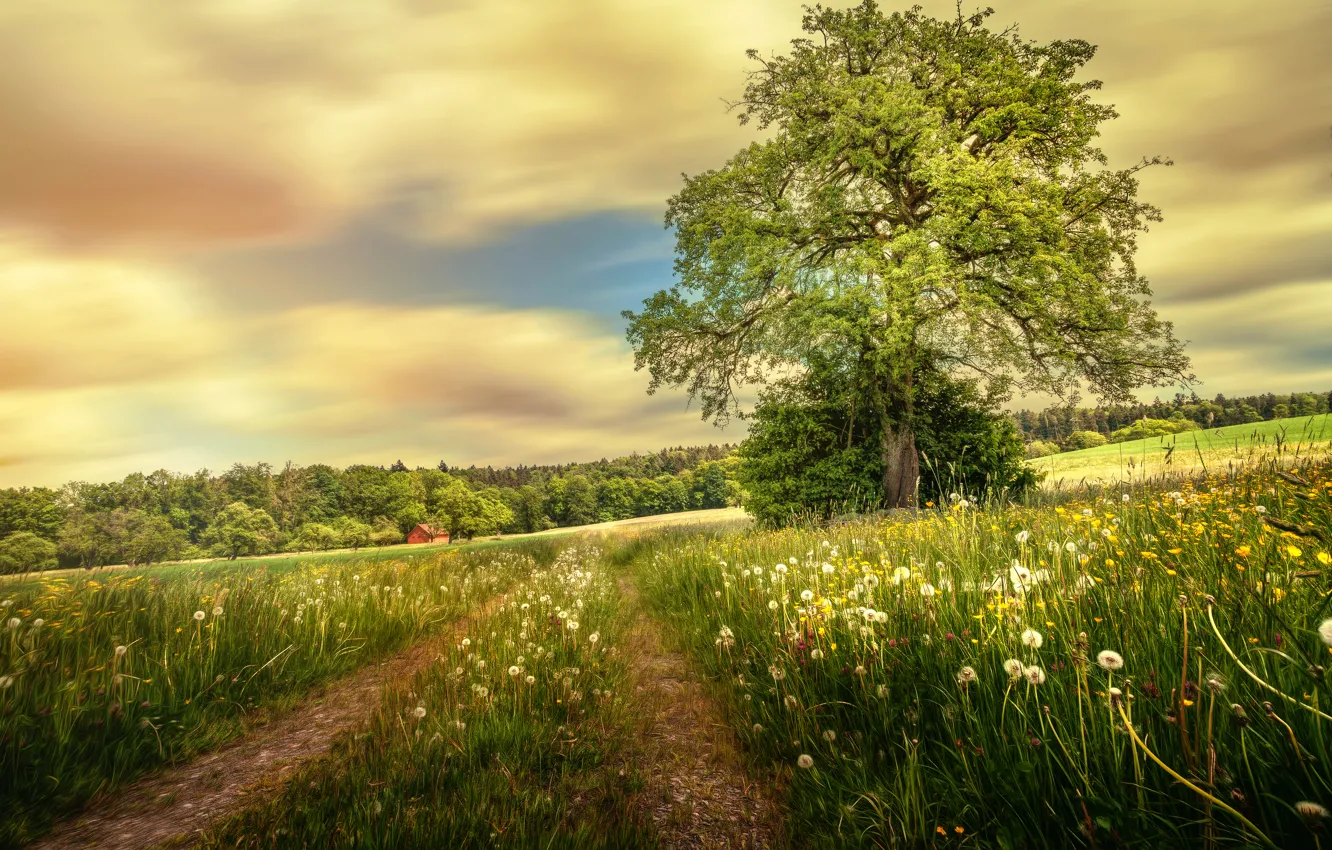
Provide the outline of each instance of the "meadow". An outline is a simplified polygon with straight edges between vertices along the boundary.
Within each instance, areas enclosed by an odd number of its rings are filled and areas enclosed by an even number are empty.
[[[922,511],[828,526],[758,532],[738,523],[708,527],[619,529],[600,537],[562,536],[394,562],[318,561],[274,571],[207,566],[7,588],[0,726],[6,742],[0,790],[0,843],[17,847],[93,795],[115,805],[116,791],[134,778],[247,733],[254,716],[306,710],[302,699],[322,683],[435,633],[448,635],[430,664],[386,686],[366,722],[195,837],[206,847],[653,847],[693,827],[677,784],[662,785],[644,721],[654,661],[641,653],[644,617],[708,684],[702,714],[666,740],[732,735],[741,779],[775,801],[780,825],[758,847],[1319,847],[1332,797],[1332,694],[1325,673],[1332,647],[1332,460],[1325,454],[1217,469],[1169,488],[1128,484],[977,505],[962,495]],[[690,753],[675,770],[710,770]],[[463,632],[444,631],[468,613]]]
[[[670,543],[642,568],[645,591],[717,682],[719,695],[755,764],[788,782],[788,828],[799,846],[1196,847],[1317,847],[1332,797],[1332,693],[1324,671],[1332,645],[1329,594],[1332,559],[1332,465],[1325,458],[1284,473],[1271,466],[1205,477],[1174,491],[1123,488],[1050,506],[974,505],[964,499],[919,518]]]
[[[424,637],[499,593],[557,551],[550,542],[537,542],[499,552],[438,552],[410,563],[351,559],[300,564],[277,569],[239,565],[183,565],[146,572],[119,572],[97,577],[54,577],[0,590],[4,628],[0,648],[0,845],[16,845],[39,834],[57,815],[161,765],[181,761],[241,734],[245,718],[292,704],[315,687]]]
[[[1065,488],[1086,483],[1127,482],[1149,483],[1155,478],[1159,483],[1171,478],[1225,469],[1267,458],[1290,457],[1326,452],[1332,441],[1332,413],[1317,416],[1279,419],[1248,424],[1185,432],[1168,436],[1135,440],[1051,455],[1027,461],[1030,467],[1043,475],[1046,487]]]

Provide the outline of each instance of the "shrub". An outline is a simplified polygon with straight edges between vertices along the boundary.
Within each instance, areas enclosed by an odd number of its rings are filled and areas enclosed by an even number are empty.
[[[1035,440],[1025,445],[1025,455],[1027,459],[1032,459],[1044,457],[1059,453],[1061,450],[1059,445],[1051,441],[1039,440]]]
[[[54,568],[57,562],[57,547],[53,543],[30,532],[16,532],[0,540],[0,574],[22,573]]]
[[[1107,438],[1097,431],[1073,431],[1066,441],[1066,450],[1072,451],[1097,447],[1107,444]]]
[[[1131,425],[1112,432],[1109,438],[1109,443],[1116,443],[1139,439],[1160,437],[1197,429],[1197,424],[1183,419],[1155,419],[1143,417]]]

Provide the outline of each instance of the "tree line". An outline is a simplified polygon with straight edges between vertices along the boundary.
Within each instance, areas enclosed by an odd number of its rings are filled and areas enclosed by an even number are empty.
[[[143,564],[209,555],[222,557],[397,544],[420,522],[448,532],[455,539],[502,533],[518,533],[695,509],[722,507],[739,502],[732,445],[666,448],[657,453],[575,464],[494,468],[408,468],[399,461],[389,466],[355,465],[340,469],[322,463],[308,466],[237,463],[220,475],[203,470],[189,475],[162,470],[105,483],[71,482],[59,488],[27,487],[0,489],[0,573],[116,563]]]
[[[1055,406],[1041,411],[1021,410],[1012,415],[1019,432],[1029,447],[1036,446],[1035,454],[1046,454],[1061,450],[1074,450],[1102,444],[1198,428],[1209,428],[1246,424],[1284,418],[1327,414],[1332,407],[1332,392],[1298,392],[1287,395],[1271,393],[1231,397],[1220,394],[1207,401],[1194,394],[1178,393],[1166,402],[1157,397],[1153,402],[1089,407]]]

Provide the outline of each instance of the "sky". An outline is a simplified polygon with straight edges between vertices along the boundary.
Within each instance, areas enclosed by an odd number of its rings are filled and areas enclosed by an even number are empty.
[[[681,392],[646,393],[647,375],[634,372],[619,313],[671,282],[672,240],[661,224],[666,202],[682,176],[719,165],[753,137],[724,106],[744,87],[747,48],[779,53],[799,34],[800,3],[783,0],[202,0],[198,2],[45,0],[0,4],[0,360],[0,487],[118,479],[132,471],[222,469],[234,462],[498,464],[571,461],[744,437],[701,421]],[[1202,395],[1332,389],[1332,3],[1316,0],[1263,3],[1232,0],[995,0],[994,26],[1018,23],[1028,39],[1083,38],[1101,49],[1087,70],[1121,114],[1101,139],[1113,167],[1162,153],[1176,165],[1144,174],[1141,194],[1166,214],[1140,241],[1139,268],[1153,282],[1156,306],[1189,344]],[[927,12],[952,16],[952,3],[924,2]]]

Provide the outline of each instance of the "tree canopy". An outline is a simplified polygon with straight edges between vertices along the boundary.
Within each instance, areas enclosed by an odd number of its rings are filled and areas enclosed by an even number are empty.
[[[1134,387],[1190,379],[1181,344],[1149,305],[1150,288],[1133,263],[1139,234],[1160,217],[1156,208],[1138,199],[1138,174],[1160,157],[1112,170],[1095,143],[1099,127],[1117,114],[1091,97],[1100,83],[1077,79],[1096,49],[1082,40],[1024,41],[1015,29],[995,33],[985,27],[989,11],[942,21],[914,11],[885,15],[869,0],[849,10],[810,7],[803,18],[805,33],[785,56],[748,55],[757,65],[737,107],[740,119],[767,132],[719,168],[694,175],[668,203],[666,225],[675,229],[677,282],[626,314],[637,367],[650,370],[650,388],[684,387],[700,404],[703,417],[722,421],[741,411],[738,391],[800,373],[814,357],[838,362],[870,391],[882,421],[883,498],[904,505],[915,491],[919,471],[916,438],[917,376],[928,370],[973,374],[991,399],[1018,389],[1074,397],[1082,387],[1105,399],[1123,400]]]

